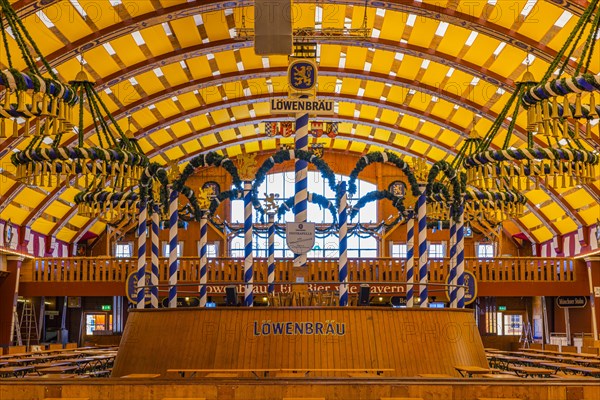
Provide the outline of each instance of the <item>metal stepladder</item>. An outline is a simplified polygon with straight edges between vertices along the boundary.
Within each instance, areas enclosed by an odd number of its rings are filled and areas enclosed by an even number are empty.
[[[522,347],[525,348],[530,348],[530,344],[533,343],[533,338],[532,325],[528,322],[530,321],[525,320],[523,323],[521,334],[519,341],[520,342]]]
[[[18,346],[22,346],[22,340],[20,326],[18,314],[16,310],[13,313],[13,331],[11,334],[11,344],[14,345]]]
[[[39,344],[39,340],[38,325],[35,311],[33,304],[31,300],[25,299],[22,310],[21,314],[18,337],[22,341],[21,345],[26,345],[28,349],[34,344]]]

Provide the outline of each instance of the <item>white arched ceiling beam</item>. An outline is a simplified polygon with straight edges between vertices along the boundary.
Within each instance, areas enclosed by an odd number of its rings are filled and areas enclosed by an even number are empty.
[[[248,5],[245,1],[196,0],[160,9],[122,21],[93,33],[71,43],[65,43],[65,47],[45,57],[53,67],[78,55],[119,37],[166,22],[199,14],[225,10]],[[484,34],[516,47],[548,62],[552,61],[556,55],[556,51],[528,37],[513,31],[508,28],[458,10],[415,1],[410,4],[404,0],[393,0],[383,1],[367,0],[367,6],[405,13],[410,13],[424,17],[445,22]],[[337,0],[336,5],[343,5],[364,6],[365,2],[361,0]],[[297,3],[320,3],[316,1],[303,0],[296,0]],[[64,12],[57,1],[51,6],[59,7],[58,12]],[[38,3],[43,7],[49,7],[42,0]]]

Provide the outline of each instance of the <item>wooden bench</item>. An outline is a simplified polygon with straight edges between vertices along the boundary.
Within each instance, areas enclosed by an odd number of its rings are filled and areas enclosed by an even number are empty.
[[[162,400],[206,400],[206,398],[202,397],[204,398],[195,397],[193,398],[183,397],[166,397],[161,399]]]
[[[423,398],[419,397],[420,398],[414,397],[383,397],[379,399],[382,400],[423,400]]]
[[[454,367],[460,374],[462,377],[469,376],[467,377],[471,377],[474,375],[479,375],[491,373],[491,370],[488,368],[484,368],[477,366],[471,366],[459,365]]]
[[[30,366],[22,366],[8,367],[0,368],[0,377],[10,377],[11,375],[14,377],[23,377],[29,372],[34,370],[35,368],[33,366],[29,365]]]
[[[156,378],[160,377],[160,374],[152,373],[134,373],[132,374],[125,375],[120,377],[122,378],[126,378],[143,379],[149,379]]]
[[[600,368],[590,367],[581,366],[577,365],[570,365],[569,367],[565,367],[564,369],[575,373],[580,373],[587,376],[600,377]]]
[[[281,400],[324,400],[326,399],[321,397],[317,398],[313,398],[297,397],[286,397]]]
[[[510,368],[520,377],[549,377],[556,372],[552,369],[546,368],[530,367],[526,367],[517,366]]]
[[[502,398],[492,397],[494,398],[486,397],[479,397],[478,400],[523,400],[519,398]]]
[[[91,377],[110,377],[111,373],[111,371],[109,370],[100,370],[98,371],[94,371],[87,374]]]
[[[416,376],[424,378],[445,379],[450,378],[454,378],[453,376],[446,374],[419,374]]]

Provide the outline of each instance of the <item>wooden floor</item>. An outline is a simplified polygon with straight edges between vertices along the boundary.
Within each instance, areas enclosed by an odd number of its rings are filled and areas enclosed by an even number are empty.
[[[131,310],[113,370],[113,377],[139,373],[167,375],[167,369],[215,369],[219,370],[284,369],[341,370],[337,373],[322,372],[311,377],[336,376],[347,376],[345,369],[384,369],[383,377],[415,377],[421,374],[444,374],[458,377],[455,365],[489,367],[471,310],[427,309],[398,309],[374,307],[248,308],[224,308],[215,309],[190,308],[186,309]]]
[[[0,400],[33,400],[51,398],[86,398],[90,400],[129,400],[133,399],[154,400],[174,399],[183,400],[191,399],[222,400],[281,400],[285,398],[304,399],[342,400],[380,400],[384,398],[412,398],[426,400],[478,400],[484,398],[495,399],[548,400],[600,400],[600,385],[590,380],[562,382],[556,379],[534,380],[497,381],[477,379],[408,379],[386,378],[382,380],[342,379],[302,379],[293,381],[273,379],[260,380],[252,379],[197,379],[187,380],[110,378],[106,379],[92,379],[33,382],[24,379],[0,380]]]

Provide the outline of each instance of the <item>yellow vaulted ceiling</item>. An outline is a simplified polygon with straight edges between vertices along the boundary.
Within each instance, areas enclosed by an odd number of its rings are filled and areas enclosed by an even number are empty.
[[[96,88],[122,128],[126,130],[131,115],[131,128],[149,159],[165,164],[172,158],[182,163],[205,151],[219,151],[231,157],[242,152],[273,151],[286,140],[264,136],[264,122],[276,119],[269,114],[268,98],[286,95],[286,56],[255,56],[251,41],[235,40],[236,30],[245,21],[247,29],[253,26],[253,8],[243,1],[207,1],[162,0],[150,1],[104,0],[34,1],[20,0],[12,2],[47,60],[63,80],[70,80],[78,73],[83,54],[84,69],[97,83]],[[407,158],[424,157],[430,162],[453,159],[457,149],[474,127],[482,134],[487,131],[527,68],[525,62],[528,52],[535,58],[528,69],[537,77],[541,77],[587,5],[586,0],[575,0],[562,5],[549,1],[435,1],[411,2],[392,0],[384,3],[369,0],[366,15],[367,27],[371,29],[371,37],[358,41],[320,40],[318,50],[319,71],[318,96],[336,99],[340,135],[334,140],[324,138],[317,140],[327,148],[360,154],[385,149]],[[13,180],[9,157],[15,149],[24,149],[28,140],[8,140],[0,145],[3,178],[0,184],[2,217],[68,241],[78,240],[88,229],[98,234],[104,225],[77,215],[72,199],[77,190],[25,188]],[[594,223],[600,214],[600,183],[598,179],[588,186],[554,191],[544,188],[526,193],[529,202],[525,216],[513,222],[537,243]],[[295,27],[362,27],[365,10],[362,1],[342,0],[333,3],[294,1]],[[510,146],[524,147],[525,113],[517,117],[517,134]],[[7,38],[16,69],[24,69],[15,41]],[[593,58],[590,71],[600,72],[600,57]],[[0,48],[0,68],[7,67],[6,51]],[[598,135],[583,144],[590,149],[598,145]],[[502,146],[501,137],[492,144]]]

